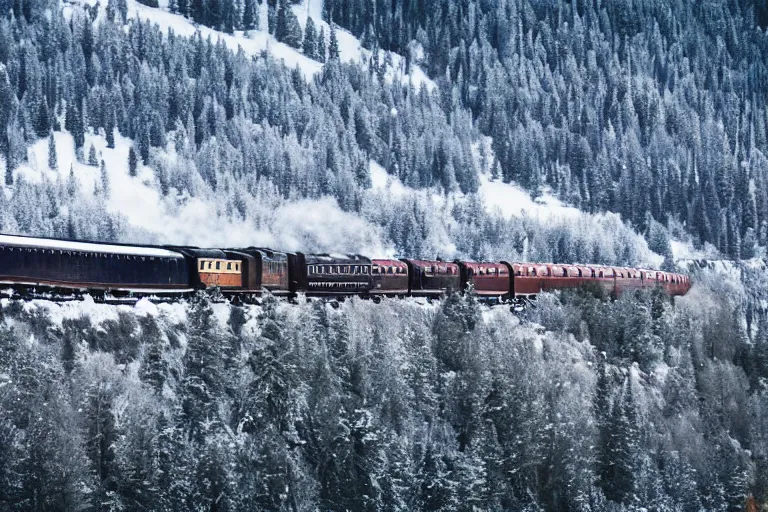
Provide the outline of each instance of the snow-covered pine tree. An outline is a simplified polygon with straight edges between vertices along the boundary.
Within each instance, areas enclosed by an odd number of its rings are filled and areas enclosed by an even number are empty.
[[[338,60],[340,57],[340,52],[338,39],[336,33],[335,26],[332,23],[331,26],[330,40],[328,50],[328,60]]]
[[[133,177],[137,176],[138,158],[135,150],[133,146],[129,147],[128,159],[129,175]]]
[[[88,155],[88,165],[93,166],[98,166],[99,164],[97,157],[96,150],[93,144],[91,144],[89,148]]]
[[[312,18],[308,17],[307,19],[303,43],[303,50],[304,54],[313,59],[320,60],[316,52],[317,46],[316,38],[317,39],[315,24]]]
[[[259,23],[258,14],[258,7],[257,0],[244,0],[243,9],[243,14],[242,18],[243,30],[249,31],[257,28]]]
[[[57,154],[56,143],[53,132],[51,131],[48,137],[48,165],[49,169],[54,170],[58,170],[58,158]]]

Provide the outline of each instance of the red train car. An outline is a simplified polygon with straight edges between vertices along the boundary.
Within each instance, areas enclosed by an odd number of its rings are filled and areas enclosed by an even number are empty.
[[[491,299],[505,300],[509,298],[512,287],[512,269],[508,264],[487,262],[468,262],[456,261],[460,268],[461,276],[461,285],[464,290],[471,284],[475,294],[480,297]]]

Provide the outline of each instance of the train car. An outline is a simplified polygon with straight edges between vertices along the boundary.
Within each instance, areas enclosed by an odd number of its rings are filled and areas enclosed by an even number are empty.
[[[9,285],[31,287],[37,289],[70,289],[124,292],[133,291],[158,292],[177,292],[191,289],[190,277],[184,254],[156,247],[69,241],[55,239],[5,235],[0,235],[0,282]]]
[[[546,275],[547,271],[546,265],[515,262],[503,262],[502,263],[509,266],[512,270],[513,277],[512,288],[512,297],[518,300],[523,299],[531,299],[541,292],[541,281],[540,276]]]
[[[293,293],[305,293],[309,296],[339,297],[349,295],[368,295],[372,287],[371,260],[361,255],[353,255],[309,254],[297,253],[288,255],[288,265],[290,280],[290,288]]]
[[[289,267],[289,254],[264,248],[249,247],[230,251],[233,254],[240,254],[247,258],[249,273],[243,278],[244,285],[250,293],[260,294],[265,290],[277,296],[287,296],[290,292]]]
[[[687,277],[676,273],[666,273],[663,287],[668,294],[674,296],[685,295],[688,291],[690,287],[687,283]]]
[[[219,249],[211,249],[192,247],[172,247],[186,256],[190,272],[191,282],[194,288],[199,289],[218,288],[228,293],[234,290],[241,291],[246,289],[249,276],[254,270],[245,255],[234,251],[227,251]]]
[[[643,287],[643,284],[640,271],[636,269],[623,267],[614,267],[613,269],[615,276],[615,292],[617,296],[623,293],[628,293]]]
[[[509,299],[512,288],[512,269],[508,264],[487,262],[466,262],[457,260],[456,263],[460,267],[461,285],[461,289],[464,290],[471,286],[474,292],[478,297],[503,301]]]
[[[409,292],[411,296],[418,297],[438,297],[452,291],[461,291],[461,278],[459,264],[441,261],[419,260],[405,259],[401,260],[407,264],[409,277]]]
[[[399,260],[379,259],[372,259],[371,264],[372,286],[370,294],[374,296],[404,296],[408,294],[409,290],[409,280],[408,265],[404,262]]]

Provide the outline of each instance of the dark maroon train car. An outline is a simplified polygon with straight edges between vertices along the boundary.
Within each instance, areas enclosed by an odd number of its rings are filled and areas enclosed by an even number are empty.
[[[512,286],[511,266],[503,263],[481,262],[468,262],[456,261],[460,268],[462,289],[466,289],[471,285],[476,295],[480,297],[491,299],[505,300],[509,297]]]
[[[240,254],[244,261],[244,268],[247,272],[243,280],[248,292],[260,293],[266,291],[278,296],[283,296],[289,294],[288,254],[264,248],[248,247],[227,252],[234,255]]]
[[[461,290],[461,279],[459,266],[455,263],[450,263],[442,261],[416,260],[402,260],[408,265],[409,281],[409,290],[411,295],[415,297],[435,297],[443,295],[451,291],[457,291]]]
[[[371,295],[396,296],[407,295],[409,291],[409,280],[408,265],[404,262],[399,260],[377,259],[371,260],[371,273],[373,285],[371,291]]]

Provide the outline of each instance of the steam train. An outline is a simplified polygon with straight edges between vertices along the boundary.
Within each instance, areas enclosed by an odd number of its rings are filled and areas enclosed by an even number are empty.
[[[660,286],[671,295],[684,295],[690,288],[689,278],[684,275],[654,270],[592,265],[574,265],[507,262],[482,262],[403,259],[371,259],[362,255],[289,253],[262,248],[212,249],[184,246],[149,246],[76,241],[8,235],[0,235],[0,284],[23,294],[54,294],[70,296],[86,293],[99,297],[138,297],[142,296],[177,297],[203,289],[219,289],[223,295],[239,299],[254,299],[267,292],[277,296],[293,297],[301,293],[309,297],[339,298],[358,296],[374,299],[403,296],[436,298],[452,291],[464,291],[471,287],[477,296],[488,301],[519,303],[535,298],[540,292],[580,287],[589,284],[609,294],[618,295],[636,289]]]

